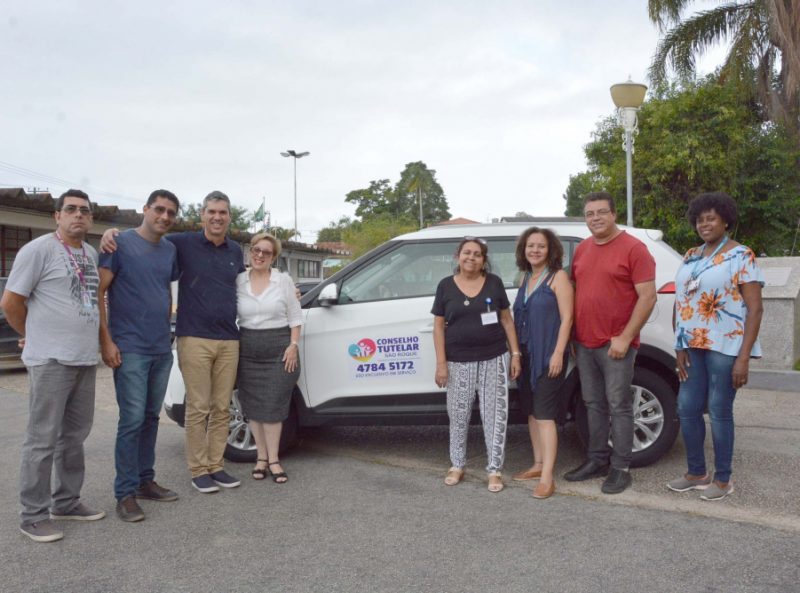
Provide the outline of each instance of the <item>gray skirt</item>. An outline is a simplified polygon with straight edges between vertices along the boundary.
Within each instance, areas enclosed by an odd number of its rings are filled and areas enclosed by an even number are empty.
[[[300,372],[299,357],[297,367],[292,374],[284,369],[283,355],[290,342],[290,328],[284,328],[259,330],[241,328],[239,365],[238,370],[238,396],[245,416],[250,420],[273,423],[284,421],[288,416],[292,393]]]

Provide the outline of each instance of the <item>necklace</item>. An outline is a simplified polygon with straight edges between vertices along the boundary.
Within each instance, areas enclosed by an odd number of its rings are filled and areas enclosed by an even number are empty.
[[[464,294],[465,298],[462,305],[466,306],[470,306],[471,302],[471,298],[472,300],[478,296],[477,294],[476,297],[469,297],[465,295]],[[456,284],[457,288],[463,293],[463,292],[460,287]]]

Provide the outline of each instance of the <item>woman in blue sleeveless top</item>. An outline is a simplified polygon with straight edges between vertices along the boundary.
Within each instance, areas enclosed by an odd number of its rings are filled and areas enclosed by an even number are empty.
[[[520,481],[540,479],[532,494],[536,498],[549,498],[556,491],[553,475],[557,449],[557,432],[555,420],[559,406],[559,400],[566,373],[567,353],[573,318],[574,290],[567,274],[563,269],[563,245],[552,230],[531,227],[520,236],[516,249],[517,264],[524,276],[513,307],[514,318],[522,354],[522,371],[518,383],[521,408],[527,416],[534,457],[533,466],[514,475],[512,479]]]

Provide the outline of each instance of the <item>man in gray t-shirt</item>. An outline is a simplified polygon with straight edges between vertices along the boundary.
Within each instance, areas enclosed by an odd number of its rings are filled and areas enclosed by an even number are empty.
[[[55,205],[56,231],[38,238],[22,247],[16,258],[0,302],[9,323],[24,339],[22,358],[28,369],[30,385],[29,421],[23,446],[20,478],[21,532],[35,541],[48,542],[63,539],[63,533],[51,519],[91,521],[104,518],[105,512],[91,510],[80,502],[80,493],[84,478],[84,459],[83,444],[92,427],[95,393],[95,379],[99,342],[99,325],[97,252],[84,240],[92,222],[91,204],[88,195],[79,190],[69,190],[59,197]],[[54,470],[55,480],[51,488],[51,474]]]

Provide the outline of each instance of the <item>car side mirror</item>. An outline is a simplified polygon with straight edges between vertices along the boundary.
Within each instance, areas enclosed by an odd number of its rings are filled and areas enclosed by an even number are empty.
[[[334,282],[323,287],[317,298],[320,305],[323,306],[330,306],[338,303],[338,293],[337,286]]]

